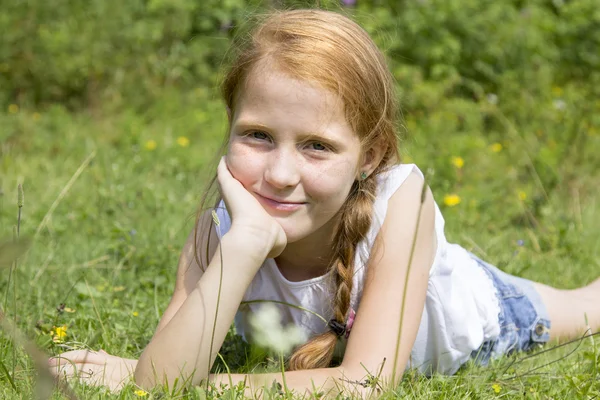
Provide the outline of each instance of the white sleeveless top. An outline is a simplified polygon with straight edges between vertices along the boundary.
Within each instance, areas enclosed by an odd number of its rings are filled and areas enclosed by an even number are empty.
[[[483,342],[497,337],[500,332],[498,317],[500,309],[494,286],[487,274],[481,269],[466,250],[458,245],[447,242],[444,232],[444,220],[436,203],[435,210],[435,227],[437,238],[437,250],[430,272],[426,300],[420,325],[407,367],[415,368],[428,375],[434,372],[453,375]],[[333,315],[331,273],[308,280],[296,282],[289,281],[282,275],[273,259],[266,259],[244,295],[243,301],[260,300],[274,300],[297,305],[321,315],[328,321]],[[389,199],[414,170],[422,176],[422,172],[413,164],[400,164],[378,177],[378,190],[375,202],[372,224],[364,240],[357,245],[351,301],[352,308],[358,311],[367,272],[366,267],[372,246],[385,218]],[[325,332],[328,328],[322,320],[313,314],[293,307],[278,305],[284,326],[292,323],[302,328],[308,337]],[[263,305],[258,302],[241,305],[235,318],[236,332],[245,337],[250,330],[248,317]],[[231,220],[222,201],[217,210],[221,225],[220,230],[222,236],[230,229]],[[397,329],[396,325],[389,329]]]

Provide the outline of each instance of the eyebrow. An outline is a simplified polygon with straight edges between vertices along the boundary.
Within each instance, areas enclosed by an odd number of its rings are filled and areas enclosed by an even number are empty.
[[[312,140],[325,142],[339,148],[344,147],[343,141],[321,132],[304,132],[300,134],[302,139],[298,142],[310,141]],[[237,122],[232,125],[236,128],[252,129],[263,130],[268,132],[272,132],[272,129],[265,125],[251,121],[243,120],[238,122]]]

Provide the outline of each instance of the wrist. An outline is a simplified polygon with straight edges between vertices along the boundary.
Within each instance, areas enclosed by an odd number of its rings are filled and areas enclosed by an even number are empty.
[[[273,246],[273,240],[263,231],[262,231],[248,227],[234,225],[222,238],[221,242],[221,246],[228,251],[233,251],[255,260],[261,265],[267,257]]]

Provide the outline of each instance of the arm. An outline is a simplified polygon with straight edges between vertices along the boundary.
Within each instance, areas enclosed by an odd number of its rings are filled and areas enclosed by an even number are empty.
[[[224,339],[246,290],[266,256],[257,255],[255,250],[246,246],[247,238],[245,234],[239,234],[233,229],[222,238],[220,246],[224,256],[221,296],[218,306],[219,310],[215,326],[214,341],[211,355],[209,354],[218,299],[218,291],[221,278],[221,251],[217,251],[201,278],[173,316],[153,338],[140,357],[135,372],[135,381],[143,387],[151,387],[163,381],[163,375],[170,384],[177,378],[186,378],[193,376],[192,383],[196,384],[208,374],[209,360],[211,365]]]
[[[69,378],[78,378],[94,385],[107,385],[113,390],[119,390],[133,374],[138,384],[148,387],[165,382],[171,384],[175,379],[183,377],[194,385],[207,376],[209,365],[213,362],[236,312],[244,292],[265,258],[278,256],[286,245],[286,236],[281,227],[243,187],[238,181],[232,178],[223,160],[219,165],[218,176],[221,190],[233,219],[233,226],[223,238],[219,249],[224,254],[222,293],[216,325],[214,321],[218,289],[221,279],[221,252],[217,250],[217,238],[214,229],[209,231],[211,216],[210,212],[205,213],[200,220],[199,232],[200,244],[196,247],[194,231],[190,234],[180,257],[175,291],[152,339],[138,361],[112,356],[102,351],[75,350],[50,359],[49,364],[52,374]],[[194,255],[198,249],[202,264],[207,266],[204,270],[199,266]],[[211,237],[208,258],[204,252],[209,236]],[[215,329],[214,342],[212,337],[213,325]],[[226,201],[235,198],[235,203]],[[211,340],[213,349],[210,355]]]
[[[211,225],[212,217],[210,211],[206,211],[200,218],[196,227],[189,234],[180,256],[178,265],[176,282],[174,292],[169,303],[162,316],[154,334],[155,337],[171,320],[189,295],[193,290],[205,271],[217,248],[218,242],[218,237],[215,230]],[[198,257],[201,264],[198,264]],[[208,248],[208,254],[205,252]]]
[[[372,253],[369,263],[366,284],[342,363],[339,367],[285,372],[285,379],[287,388],[301,394],[310,394],[314,390],[335,395],[343,388],[362,397],[371,393],[369,388],[365,388],[360,385],[370,375],[380,379],[380,383],[390,383],[392,376],[394,359],[397,355],[396,382],[401,378],[410,355],[418,330],[426,296],[430,268],[436,252],[435,217],[434,202],[431,193],[427,190],[421,213],[412,262],[409,270],[409,261],[420,205],[420,194],[424,180],[414,172],[390,199],[387,214],[378,238],[377,251]],[[250,384],[249,395],[265,385],[270,387],[274,379],[283,384],[282,373],[242,375],[216,375],[212,377],[218,383],[228,384],[230,377],[234,385],[243,380]],[[402,307],[404,311],[399,347],[396,345]],[[405,300],[403,294],[407,290]]]
[[[185,277],[195,273],[189,279],[185,278],[179,288],[179,294],[174,295],[173,306],[161,322],[159,329],[141,355],[134,374],[136,382],[143,387],[151,387],[159,383],[171,384],[177,379],[186,380],[191,377],[189,383],[196,384],[208,377],[209,370],[224,339],[246,290],[259,268],[267,257],[273,257],[281,253],[286,243],[286,236],[281,227],[262,207],[258,202],[238,181],[233,178],[222,159],[218,169],[219,184],[232,218],[232,227],[223,237],[204,273],[189,272],[192,268],[179,272]],[[218,300],[220,286],[222,294]],[[184,261],[181,267],[188,263]]]

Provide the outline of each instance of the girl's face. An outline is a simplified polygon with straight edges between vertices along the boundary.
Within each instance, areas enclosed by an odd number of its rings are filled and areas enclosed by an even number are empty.
[[[297,80],[277,71],[260,69],[240,91],[237,99],[235,111],[231,118],[231,128],[227,158],[227,163],[232,174],[262,205],[267,212],[276,219],[285,231],[289,244],[305,238],[324,226],[340,210],[354,182],[360,174],[361,148],[360,140],[346,121],[342,101],[335,94],[308,82]]]

